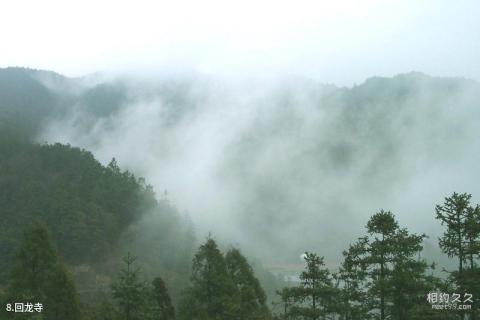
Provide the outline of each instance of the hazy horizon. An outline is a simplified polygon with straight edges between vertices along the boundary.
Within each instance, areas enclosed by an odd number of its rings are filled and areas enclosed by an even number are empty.
[[[26,11],[22,1],[4,4],[0,16],[0,66],[26,66],[55,71],[73,78],[94,72],[156,74],[167,71],[176,73],[192,71],[215,76],[246,76],[274,78],[281,75],[300,76],[339,86],[351,86],[373,76],[389,76],[410,71],[419,71],[433,76],[462,77],[480,80],[480,52],[479,29],[480,3],[476,1],[383,1],[373,0],[360,2],[349,0],[331,2],[321,1],[279,2],[269,1],[225,2],[212,0],[200,3],[186,1],[174,2],[156,2],[145,0],[138,2],[100,2],[90,1],[74,4],[62,1],[50,0],[39,3],[33,1]]]

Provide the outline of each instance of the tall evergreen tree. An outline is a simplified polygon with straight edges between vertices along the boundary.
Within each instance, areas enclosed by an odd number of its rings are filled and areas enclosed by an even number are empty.
[[[463,296],[466,292],[466,280],[464,272],[467,255],[467,247],[468,243],[466,237],[466,222],[468,218],[468,210],[470,203],[471,195],[466,193],[460,194],[454,192],[451,197],[446,197],[443,205],[436,205],[435,209],[436,213],[436,218],[440,220],[442,225],[446,225],[446,230],[443,235],[439,240],[439,245],[443,252],[447,254],[450,258],[457,257],[458,259],[458,269],[450,275],[456,283],[456,290]],[[459,319],[465,319],[465,310],[460,310],[459,315]]]
[[[388,282],[392,295],[391,318],[398,320],[408,320],[412,319],[412,311],[416,305],[426,305],[425,296],[430,289],[430,283],[426,277],[427,263],[423,260],[418,258],[421,251],[423,249],[422,245],[423,239],[427,236],[411,234],[405,229],[398,229],[393,238],[393,260],[390,278]]]
[[[480,206],[476,205],[475,207],[471,206],[467,207],[467,212],[465,224],[465,233],[467,241],[466,249],[466,253],[468,261],[468,265],[470,269],[475,269],[477,266],[476,260],[477,260],[480,254]]]
[[[201,245],[194,257],[192,267],[191,286],[185,291],[179,306],[179,318],[183,320],[229,320],[233,318],[234,311],[233,300],[235,293],[235,287],[233,282],[228,273],[224,257],[214,240],[209,237],[205,244]]]
[[[427,266],[426,262],[420,258],[420,253],[423,248],[422,243],[426,236],[422,235],[411,234],[405,229],[399,227],[393,213],[382,210],[373,215],[367,224],[368,240],[365,261],[369,268],[369,274],[371,281],[369,288],[369,296],[372,310],[379,308],[379,319],[383,320],[388,318],[401,320],[412,319],[414,310],[418,310],[420,306],[425,306],[427,302],[425,297],[432,284],[428,284],[431,279],[426,276]]]
[[[41,315],[44,319],[55,320],[68,319],[75,320],[81,318],[80,309],[75,285],[66,268],[63,264],[53,244],[49,233],[46,227],[39,223],[34,223],[31,227],[26,230],[24,234],[23,240],[17,252],[12,270],[7,293],[7,300],[10,302],[29,303],[41,303],[44,308]],[[3,319],[11,319],[17,317],[19,314],[2,313]]]
[[[427,276],[427,264],[420,256],[425,235],[410,234],[406,229],[400,228],[393,214],[388,211],[381,210],[372,216],[366,225],[368,236],[359,239],[357,243],[349,249],[344,264],[340,270],[339,277],[343,277],[342,295],[351,296],[357,299],[365,298],[366,304],[360,307],[357,303],[353,304],[357,313],[357,318],[367,318],[364,307],[367,307],[374,318],[382,320],[389,319],[413,319],[413,314],[427,305],[426,294],[433,288],[432,277]]]
[[[295,303],[288,312],[288,316],[294,319],[312,319],[310,320],[324,319],[334,314],[336,310],[333,307],[333,302],[335,299],[336,291],[333,285],[332,277],[329,271],[325,266],[323,258],[314,253],[306,252],[304,257],[306,264],[306,269],[300,275],[301,284],[298,287],[290,288],[288,294],[292,296]]]
[[[367,250],[368,254],[366,262],[371,267],[371,277],[373,280],[370,287],[371,308],[374,309],[378,308],[380,312],[380,320],[385,320],[386,316],[388,287],[387,278],[391,270],[388,267],[393,259],[393,237],[398,227],[398,225],[392,213],[383,210],[373,215],[367,223],[367,231],[372,240],[369,242]]]
[[[253,320],[257,319],[266,320],[270,318],[270,313],[266,303],[267,300],[266,295],[258,280],[254,275],[253,269],[248,263],[245,257],[240,252],[238,249],[231,249],[226,254],[225,259],[229,275],[233,282],[236,288],[235,300],[234,319],[245,320]]]
[[[133,266],[137,258],[128,253],[123,259],[125,266],[120,271],[119,278],[111,286],[113,297],[117,302],[122,315],[125,320],[133,320],[142,319],[141,315],[144,309],[144,305],[146,294],[146,284],[139,279],[140,269]]]
[[[465,278],[469,280],[466,283],[466,289],[473,297],[472,309],[470,313],[471,320],[476,320],[480,318],[480,306],[478,302],[480,295],[480,268],[478,264],[478,260],[480,253],[480,207],[478,204],[475,206],[470,206],[467,210],[466,228],[467,248],[466,253],[468,261],[468,267],[465,271]]]
[[[350,246],[348,250],[343,251],[343,255],[344,259],[338,271],[334,276],[337,281],[337,286],[340,289],[338,302],[340,318],[343,320],[364,320],[369,319],[369,311],[368,306],[364,303],[367,299],[366,285],[367,277],[367,268],[362,259],[366,251],[367,238],[364,237],[359,239],[356,243]]]
[[[455,193],[450,197],[446,197],[443,205],[436,205],[436,218],[440,220],[443,226],[445,224],[447,228],[443,235],[439,240],[439,244],[443,252],[447,254],[450,257],[458,257],[458,273],[457,275],[458,285],[461,290],[464,290],[465,280],[463,275],[464,269],[464,265],[466,261],[468,252],[467,226],[468,214],[470,203],[471,195],[466,193],[461,194]]]
[[[443,252],[447,254],[450,258],[456,257],[458,260],[458,266],[457,270],[451,273],[451,279],[455,282],[456,286],[455,290],[463,295],[469,293],[475,296],[480,295],[480,271],[476,262],[480,253],[480,209],[478,205],[474,207],[470,206],[471,194],[465,193],[461,194],[454,192],[450,197],[446,197],[443,205],[436,205],[436,218],[440,220],[441,224],[446,226],[443,236],[439,240],[439,244]],[[470,314],[470,319],[476,319],[478,315],[478,304],[475,299]],[[465,319],[466,312],[462,309],[459,313],[459,319]]]

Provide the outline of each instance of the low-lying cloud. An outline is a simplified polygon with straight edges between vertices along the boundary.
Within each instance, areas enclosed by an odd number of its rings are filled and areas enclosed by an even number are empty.
[[[465,80],[432,78],[419,74],[408,74],[390,78],[373,78],[358,86],[343,88],[324,85],[312,80],[285,77],[275,82],[250,79],[210,77],[195,75],[172,78],[131,78],[109,79],[107,83],[121,86],[126,94],[121,106],[102,117],[92,115],[82,103],[72,106],[66,117],[52,121],[38,140],[51,142],[58,141],[86,148],[105,164],[114,156],[120,165],[147,179],[155,188],[160,197],[167,196],[178,208],[191,216],[201,235],[210,231],[227,242],[241,245],[248,253],[264,257],[265,262],[292,261],[304,250],[314,250],[335,262],[345,246],[363,233],[367,218],[381,208],[393,210],[401,223],[416,232],[427,232],[433,244],[440,231],[439,223],[434,219],[434,205],[454,191],[472,193],[477,203],[480,196],[478,159],[480,149],[478,120],[480,91],[477,83]]]

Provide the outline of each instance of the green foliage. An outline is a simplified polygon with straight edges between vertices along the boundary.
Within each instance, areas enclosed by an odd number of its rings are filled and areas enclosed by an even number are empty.
[[[447,229],[439,242],[441,249],[450,257],[458,256],[459,262],[459,272],[461,272],[466,258],[465,253],[466,224],[469,210],[468,210],[470,203],[471,195],[466,193],[462,194],[455,193],[450,197],[445,198],[445,203],[442,205],[437,205],[435,209],[436,211],[436,218],[440,220],[442,224],[447,226]]]
[[[363,257],[368,240],[366,237],[359,239],[356,243],[352,244],[347,250],[343,251],[343,255],[344,259],[338,271],[334,276],[337,282],[337,286],[341,284],[341,289],[338,294],[337,307],[341,316],[345,319],[354,320],[364,320],[369,319],[369,309],[366,303],[367,299],[367,289],[366,291],[368,277],[367,264],[363,263]]]
[[[179,319],[186,320],[211,320],[250,319],[267,320],[272,318],[266,303],[265,293],[248,262],[238,249],[232,249],[228,251],[225,257],[213,239],[209,237],[205,244],[201,245],[194,257],[192,264],[192,270],[191,285],[185,290],[179,306]]]
[[[329,271],[325,266],[323,258],[314,253],[306,252],[304,257],[306,264],[306,268],[300,275],[301,282],[299,286],[286,288],[278,292],[281,298],[283,309],[282,319],[324,319],[333,316],[337,311],[334,305],[338,292],[333,284],[333,279]]]
[[[165,199],[161,199],[158,203],[155,209],[143,215],[139,221],[131,225],[123,235],[119,243],[121,250],[130,250],[138,255],[139,259],[138,262],[142,264],[142,270],[146,278],[152,279],[160,274],[168,287],[170,295],[174,304],[178,302],[181,292],[189,284],[190,265],[192,260],[194,248],[196,243],[192,223],[179,215],[175,207]]]
[[[245,320],[249,319],[253,320],[258,319],[270,319],[270,314],[267,304],[266,306],[267,297],[259,281],[255,276],[252,267],[248,264],[247,260],[238,249],[231,249],[226,253],[225,258],[228,273],[234,284],[236,289],[236,293],[234,297],[234,303],[235,307],[233,319]]]
[[[319,257],[317,254],[306,252],[304,257],[306,264],[306,270],[300,274],[301,286],[297,288],[293,293],[295,300],[302,303],[296,308],[291,311],[296,316],[300,316],[306,319],[310,319],[314,320],[326,317],[334,312],[333,305],[332,303],[335,299],[336,292],[333,286],[331,274],[325,266],[323,257]]]
[[[208,238],[206,243],[201,245],[192,262],[192,270],[191,285],[185,292],[179,307],[179,318],[186,320],[221,320],[232,319],[234,308],[232,301],[235,291],[235,287],[233,282],[228,273],[224,257],[213,239]]]
[[[280,298],[281,310],[281,315],[277,315],[273,318],[276,319],[282,319],[286,320],[291,319],[294,317],[291,313],[291,308],[295,306],[294,291],[296,290],[293,288],[285,287],[280,290],[277,290],[276,293]]]
[[[144,306],[144,299],[146,292],[146,284],[139,279],[140,270],[133,267],[136,258],[129,254],[122,259],[125,265],[121,270],[118,280],[112,284],[112,294],[114,299],[116,300],[122,315],[125,320],[130,320],[141,319],[142,310]]]
[[[0,195],[0,218],[3,222],[0,226],[0,270],[4,270],[12,261],[14,249],[18,244],[22,228],[33,220],[39,220],[49,226],[54,240],[63,258],[70,264],[90,263],[95,264],[99,261],[105,261],[114,252],[121,234],[145,212],[156,207],[156,202],[153,193],[147,186],[138,183],[134,176],[128,172],[121,172],[114,160],[108,167],[104,167],[94,159],[91,153],[75,148],[59,144],[51,145],[34,145],[26,143],[11,144],[6,142],[0,144],[0,189],[5,191]],[[0,272],[0,280],[5,279],[6,274]]]
[[[431,274],[427,274],[428,267],[425,261],[419,258],[425,235],[410,234],[406,229],[400,228],[392,213],[381,210],[370,218],[367,224],[367,236],[360,238],[343,253],[344,259],[337,273],[332,276],[324,266],[323,259],[314,254],[306,253],[307,270],[301,273],[301,286],[286,288],[279,292],[284,308],[283,319],[321,319],[337,317],[350,320],[385,319],[405,320],[410,319],[439,319],[439,312],[432,310],[426,299],[427,292],[444,289],[442,282]],[[441,315],[447,319],[451,314]]]
[[[23,303],[29,302],[34,303],[41,302],[45,308],[41,314],[42,319],[57,320],[67,319],[72,320],[81,319],[80,310],[77,294],[74,283],[62,262],[51,240],[46,227],[38,223],[34,223],[25,233],[21,244],[17,251],[9,280],[5,302],[12,303],[18,302]],[[2,318],[7,319],[21,317],[21,315],[9,313],[5,313],[3,306],[2,308]]]
[[[113,300],[115,307],[106,300],[102,308],[115,320],[133,320],[137,319],[146,320],[175,320],[175,310],[173,306],[166,286],[163,280],[157,276],[149,285],[146,281],[140,280],[142,276],[139,268],[133,267],[137,259],[129,254],[123,258],[124,266],[120,271],[118,278],[111,286]],[[96,319],[103,319],[102,313],[97,313]]]
[[[128,245],[144,256],[145,274],[132,267],[134,260],[129,254],[125,259],[126,266],[112,286],[113,300],[101,299],[88,306],[83,315],[86,319],[116,320],[121,319],[173,319],[175,298],[185,284],[194,241],[192,227],[180,219],[175,208],[166,201],[157,202],[152,188],[129,172],[123,172],[114,158],[107,166],[101,165],[89,152],[63,145],[36,145],[28,143],[49,120],[61,118],[73,110],[67,106],[79,105],[75,110],[97,120],[117,112],[128,100],[123,83],[101,84],[78,93],[76,81],[53,73],[17,68],[0,69],[0,215],[0,293],[3,301],[25,301],[34,299],[44,303],[47,309],[37,319],[80,319],[80,309],[75,286],[60,256],[70,265],[105,265]],[[471,195],[455,193],[436,207],[436,215],[446,230],[438,243],[445,254],[458,260],[458,269],[450,273],[447,281],[439,280],[420,256],[424,235],[412,234],[399,226],[391,212],[377,212],[367,223],[367,235],[351,245],[343,254],[344,260],[335,275],[326,269],[322,258],[312,253],[306,253],[306,269],[301,275],[301,285],[280,290],[284,319],[322,319],[327,317],[345,319],[446,319],[459,318],[478,319],[478,302],[473,305],[475,312],[436,312],[425,301],[426,292],[437,290],[445,292],[462,291],[480,298],[480,207],[470,205]],[[388,79],[375,78],[351,89],[333,90],[321,98],[323,104],[338,107],[343,135],[325,135],[326,147],[322,152],[326,157],[313,155],[316,164],[320,158],[324,170],[343,172],[357,160],[363,142],[374,145],[377,152],[366,166],[367,180],[361,180],[366,189],[390,180],[391,167],[381,165],[392,162],[403,149],[392,147],[405,138],[395,129],[414,130],[412,115],[419,112],[410,100],[420,98],[427,109],[445,99],[424,97],[417,88],[427,86],[446,93],[443,98],[475,86],[462,80],[430,79],[422,74],[410,74]],[[265,293],[247,261],[236,248],[223,255],[211,238],[200,248],[193,260],[191,286],[186,289],[180,304],[180,319],[214,320],[233,319],[270,319]],[[265,214],[248,216],[250,230],[262,231],[266,223],[287,221],[281,216],[292,209],[283,190],[275,184],[253,188],[247,202],[257,211],[260,206]],[[167,125],[173,124],[195,105],[188,96],[189,87],[172,85],[162,91],[166,104],[178,107],[167,110]],[[431,134],[427,144],[418,144],[434,157],[444,153],[444,139],[458,128],[439,131],[421,126],[422,134]],[[248,142],[239,152],[245,154],[264,148],[269,139],[258,139],[258,145]],[[78,125],[86,130],[93,120],[84,116]],[[249,172],[249,161],[241,161],[239,172]],[[289,113],[286,120],[279,116],[279,123],[296,124]],[[41,222],[23,234],[24,227],[37,220]],[[150,285],[140,278],[150,279],[160,273],[165,279],[155,278]],[[260,128],[256,134],[270,136],[272,131]],[[1,318],[15,318],[20,315],[0,313]],[[399,108],[384,108],[399,100]],[[171,287],[173,303],[166,287]],[[63,90],[53,90],[48,83]]]
[[[175,310],[173,306],[164,281],[160,277],[156,277],[152,282],[152,295],[154,302],[149,312],[153,315],[152,319],[159,320],[175,320]]]
[[[369,234],[368,241],[365,242],[366,248],[363,262],[368,268],[368,275],[371,280],[368,285],[368,300],[372,310],[379,309],[380,319],[408,319],[410,311],[418,304],[426,304],[425,297],[428,287],[425,282],[427,264],[422,260],[418,259],[419,254],[423,248],[422,243],[426,236],[411,234],[405,229],[399,227],[392,212],[381,211],[372,216],[367,225],[367,230]]]
[[[0,138],[0,190],[0,220],[0,290],[9,277],[8,271],[14,260],[16,248],[20,245],[23,228],[31,222],[37,220],[48,226],[62,258],[71,266],[79,265],[88,269],[87,282],[77,278],[82,300],[91,319],[101,319],[96,303],[108,286],[108,274],[113,271],[111,263],[129,246],[146,258],[142,262],[148,271],[147,278],[151,279],[159,273],[167,275],[167,286],[173,286],[175,295],[186,286],[194,239],[191,225],[180,217],[176,209],[165,200],[158,202],[151,186],[147,185],[144,179],[137,179],[127,171],[122,171],[114,158],[105,168],[93,158],[92,153],[60,144],[50,145],[35,145],[22,140],[9,140]],[[96,279],[99,274],[102,279],[98,284]]]
[[[450,279],[455,285],[455,290],[461,294],[468,293],[472,294],[477,297],[480,297],[480,269],[478,266],[478,260],[480,253],[480,208],[478,205],[474,206],[470,205],[471,195],[466,193],[460,194],[455,192],[450,197],[446,197],[443,205],[436,205],[436,218],[441,221],[441,224],[446,226],[443,236],[439,240],[440,249],[451,258],[455,257],[458,261],[458,269],[450,274]],[[477,299],[475,299],[471,309],[474,310],[469,312],[471,319],[475,319],[479,316]],[[466,313],[463,310],[460,317],[463,319]]]

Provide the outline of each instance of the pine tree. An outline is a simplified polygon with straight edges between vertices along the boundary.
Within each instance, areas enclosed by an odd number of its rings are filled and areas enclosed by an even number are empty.
[[[270,313],[266,303],[267,300],[266,295],[258,280],[254,275],[253,269],[248,263],[245,257],[240,252],[238,249],[232,249],[227,252],[225,259],[228,272],[236,288],[235,302],[235,313],[233,319],[246,320],[251,320],[260,319],[265,320],[270,318]]]
[[[320,319],[326,319],[327,316],[335,313],[335,309],[333,309],[333,303],[336,292],[332,282],[332,277],[329,271],[325,266],[323,258],[314,253],[306,252],[304,257],[306,264],[306,270],[300,274],[301,284],[295,288],[290,288],[290,293],[295,302],[288,314],[294,319],[298,318],[315,320]]]
[[[419,235],[411,234],[405,229],[398,229],[393,238],[393,260],[389,283],[392,297],[391,318],[398,320],[407,320],[411,319],[411,312],[416,305],[426,305],[425,294],[429,291],[428,282],[426,277],[427,263],[423,260],[417,258],[423,248],[422,243],[426,235]]]
[[[348,250],[343,251],[343,255],[344,259],[338,271],[334,276],[337,281],[337,286],[340,290],[338,303],[339,307],[339,313],[342,320],[365,320],[369,318],[368,309],[367,305],[365,304],[366,298],[366,294],[367,268],[362,259],[366,251],[366,246],[368,241],[366,237],[359,239],[356,243],[350,246]]]
[[[469,206],[467,210],[465,225],[465,234],[467,241],[466,249],[465,253],[468,258],[468,264],[470,269],[475,269],[477,265],[475,260],[477,259],[480,253],[480,206],[476,205],[475,207]]]
[[[54,320],[68,319],[75,320],[81,318],[80,309],[75,285],[68,272],[58,255],[56,249],[53,244],[49,233],[46,227],[39,223],[34,223],[30,228],[25,231],[23,241],[18,249],[12,270],[7,293],[7,299],[12,302],[31,303],[41,303],[45,307],[41,314],[45,319]],[[8,319],[14,318],[18,315],[7,314]]]
[[[467,244],[466,253],[468,261],[468,268],[465,272],[465,278],[469,280],[466,283],[466,290],[475,297],[478,297],[473,300],[470,316],[471,320],[475,320],[479,318],[480,310],[478,301],[477,301],[480,296],[480,269],[477,262],[480,254],[480,206],[476,205],[475,207],[471,206],[467,210],[467,215],[465,231],[467,240]]]
[[[392,213],[383,210],[373,215],[368,222],[366,227],[369,235],[364,260],[363,262],[369,267],[369,275],[372,280],[369,286],[368,300],[370,309],[378,309],[380,313],[380,320],[385,320],[386,316],[388,287],[387,278],[391,270],[388,267],[392,261],[393,245],[393,237],[398,227],[398,225]]]
[[[370,218],[367,224],[368,235],[364,242],[365,251],[361,261],[367,269],[368,283],[367,299],[370,310],[379,310],[379,320],[392,319],[404,320],[412,318],[412,312],[420,305],[426,305],[425,295],[428,287],[428,280],[426,276],[427,264],[419,256],[422,249],[422,245],[425,235],[410,234],[406,229],[400,228],[393,214],[388,211],[381,210]]]
[[[426,300],[426,294],[439,288],[441,283],[439,279],[426,273],[428,267],[425,261],[417,258],[420,251],[424,235],[411,235],[404,229],[397,229],[385,242],[389,241],[389,251],[383,250],[384,262],[384,273],[383,282],[385,286],[383,291],[384,295],[385,316],[390,319],[438,319],[438,312],[432,311]],[[378,309],[381,291],[379,282],[381,267],[377,266],[381,263],[378,256],[374,257],[372,253],[378,254],[378,248],[372,250],[371,245],[375,240],[371,241],[368,237],[362,237],[346,251],[344,251],[344,260],[336,276],[340,286],[340,301],[341,319],[347,320],[375,318],[383,314],[376,315],[372,310]],[[396,223],[385,223],[385,225],[396,225]]]
[[[446,225],[446,229],[443,235],[439,240],[439,245],[443,252],[447,254],[450,258],[454,257],[458,257],[458,269],[451,274],[457,286],[456,290],[463,296],[466,292],[467,280],[465,276],[465,265],[468,255],[468,246],[469,242],[467,236],[467,222],[469,218],[469,211],[471,195],[466,193],[459,194],[455,192],[450,197],[446,197],[443,205],[436,205],[436,218],[440,220],[442,225]],[[460,319],[465,319],[465,312],[462,310],[459,314]]]
[[[123,259],[125,266],[120,271],[119,279],[111,285],[113,297],[117,302],[120,310],[123,315],[125,320],[134,320],[141,319],[141,316],[144,309],[144,305],[146,294],[146,286],[144,282],[139,279],[140,269],[133,266],[137,257],[131,256],[129,252]]]
[[[451,273],[451,279],[455,282],[456,286],[455,290],[461,294],[470,293],[476,296],[480,296],[480,271],[476,261],[480,253],[480,209],[478,205],[474,207],[470,206],[471,195],[466,193],[461,194],[455,193],[445,199],[444,205],[436,205],[436,218],[440,220],[442,224],[447,227],[443,235],[439,240],[439,244],[443,252],[447,254],[450,258],[456,257],[458,260],[458,267],[456,271]],[[470,319],[476,319],[478,315],[478,303],[474,300],[470,314]],[[462,310],[459,314],[460,319],[465,319],[465,312]]]
[[[235,287],[233,282],[228,273],[224,257],[218,248],[214,240],[209,237],[205,244],[201,245],[194,257],[192,267],[191,286],[185,290],[182,300],[179,307],[179,318],[183,320],[228,320],[232,319],[234,310],[233,299],[235,292]]]

